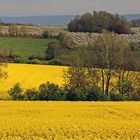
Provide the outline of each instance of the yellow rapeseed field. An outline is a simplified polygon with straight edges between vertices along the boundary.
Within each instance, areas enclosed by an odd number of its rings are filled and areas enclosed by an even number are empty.
[[[20,64],[9,64],[7,70],[8,74],[8,78],[7,79],[0,82],[0,93],[8,91],[15,83],[19,82],[21,85],[23,89],[32,88],[37,88],[39,85],[48,81],[54,83],[61,85],[62,85],[64,80],[63,79],[63,72],[66,67],[60,66],[54,66],[42,65],[38,65]]]
[[[5,140],[101,140],[99,139],[108,140],[140,140],[140,102],[26,102],[0,101],[0,139]]]
[[[49,82],[57,84],[61,86],[63,85],[64,81],[64,70],[65,70],[69,67],[63,66],[58,66],[42,65],[24,64],[8,64],[7,70],[8,74],[8,78],[5,80],[1,80],[0,83],[0,97],[4,97],[8,95],[7,92],[14,84],[19,83],[23,89],[34,88],[38,88],[40,84],[41,84],[45,83],[49,81]],[[114,83],[112,82],[116,81],[116,78],[112,78],[111,82]]]

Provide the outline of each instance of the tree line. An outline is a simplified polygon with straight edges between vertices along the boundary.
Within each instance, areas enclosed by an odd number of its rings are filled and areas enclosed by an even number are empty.
[[[109,97],[108,99],[108,97],[100,93],[99,90],[94,87],[95,88],[88,89],[86,94],[82,93],[84,92],[76,91],[69,91],[65,88],[63,88],[57,85],[57,84],[46,82],[48,83],[41,84],[38,89],[32,88],[26,90],[22,89],[21,85],[18,83],[17,83],[8,91],[10,98],[7,98],[11,100],[22,101],[20,100],[29,101],[123,101],[127,100],[127,98],[118,94],[111,93]],[[136,99],[131,99],[134,100]]]
[[[92,13],[86,13],[81,16],[76,16],[68,25],[68,30],[71,32],[93,32],[102,33],[104,29],[105,30],[112,31],[119,34],[126,34],[131,33],[131,28],[129,23],[122,17],[117,14],[114,15],[105,11],[98,11],[100,12],[95,11]]]

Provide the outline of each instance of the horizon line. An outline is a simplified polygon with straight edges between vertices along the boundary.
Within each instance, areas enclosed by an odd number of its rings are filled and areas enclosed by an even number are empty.
[[[25,17],[37,17],[50,16],[75,16],[79,15],[79,16],[84,14],[51,14],[49,15],[29,15],[25,16],[27,15],[23,15],[19,16],[21,15],[17,16],[4,16],[0,15],[1,19],[3,16],[3,18],[7,17],[5,18],[12,18]],[[120,16],[123,15],[139,15],[140,13],[122,13],[124,14],[119,14]],[[90,12],[84,12],[87,13],[92,13]],[[117,12],[117,14],[118,14],[118,13]]]

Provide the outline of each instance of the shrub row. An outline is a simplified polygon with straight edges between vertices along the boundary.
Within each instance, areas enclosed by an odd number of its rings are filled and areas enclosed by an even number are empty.
[[[59,89],[59,86],[55,84],[47,82],[48,83],[42,84],[40,85],[38,90],[33,88],[32,89],[28,89],[25,91],[22,89],[19,83],[15,84],[9,91],[9,94],[12,100],[66,100],[66,95],[60,87]]]
[[[19,83],[15,84],[9,91],[10,99],[15,100],[29,100],[33,101],[38,100],[50,101],[48,100],[55,101],[123,101],[130,100],[130,99],[126,96],[118,94],[112,93],[109,94],[109,97],[105,96],[107,95],[101,94],[101,93],[99,89],[94,87],[95,88],[88,89],[86,93],[84,93],[80,91],[69,91],[63,88],[61,88],[57,85],[52,83],[46,82],[48,83],[42,84],[40,85],[38,90],[33,88],[32,89],[28,89],[25,91],[24,92]],[[133,97],[131,100],[136,100],[140,100],[140,98],[138,95],[137,97]]]

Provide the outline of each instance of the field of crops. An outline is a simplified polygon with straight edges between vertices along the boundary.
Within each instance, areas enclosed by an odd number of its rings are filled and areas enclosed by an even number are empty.
[[[7,140],[21,140],[25,139],[40,140],[98,140],[102,139],[111,140],[140,140],[140,102],[10,102],[0,101],[0,138]]]
[[[54,66],[38,65],[20,64],[9,64],[7,70],[8,74],[8,78],[6,80],[2,80],[0,83],[0,96],[4,96],[5,92],[9,90],[15,83],[19,82],[21,85],[23,89],[32,88],[37,88],[40,84],[45,83],[48,81],[54,83],[59,84],[59,85],[63,84],[63,72],[66,67],[58,66]]]
[[[93,40],[97,38],[100,34],[98,33],[92,33],[89,37],[89,33],[84,33],[78,32],[74,33],[76,32],[66,32],[66,34],[72,41],[73,42],[78,45],[87,45],[90,40]],[[119,35],[119,37],[125,40],[129,43],[131,42],[140,43],[140,39],[139,41],[140,35],[140,28],[132,28],[132,32],[135,34],[123,34]],[[140,48],[138,49],[137,50],[133,52],[135,57],[140,58]]]
[[[45,56],[45,51],[47,48],[48,41],[51,41],[48,39],[38,39],[28,38],[12,37],[1,37],[0,40],[0,49],[11,49],[15,55],[16,54],[22,56],[24,58],[26,58],[32,55],[41,56]]]
[[[21,87],[26,90],[26,89],[31,88],[38,88],[40,84],[42,84],[48,82],[57,84],[61,86],[63,86],[64,82],[64,70],[65,70],[69,67],[63,66],[59,66],[43,65],[25,64],[14,64],[10,63],[12,64],[8,64],[7,69],[8,76],[7,79],[4,79],[0,80],[0,98],[6,97],[8,95],[7,92],[11,87],[17,83],[20,83]],[[116,78],[112,78],[110,82],[113,84],[115,81],[116,83]],[[136,74],[139,75],[139,73]]]
[[[35,36],[33,35],[37,36],[41,36],[43,32],[47,30],[48,31],[52,33],[58,33],[66,30],[66,28],[62,26],[58,26],[44,25],[35,25],[33,26],[26,26],[27,30],[27,34],[31,36]],[[9,26],[3,26],[3,32],[2,30],[3,35],[7,35],[10,33],[8,32]],[[18,28],[19,30],[21,26],[18,26]]]

